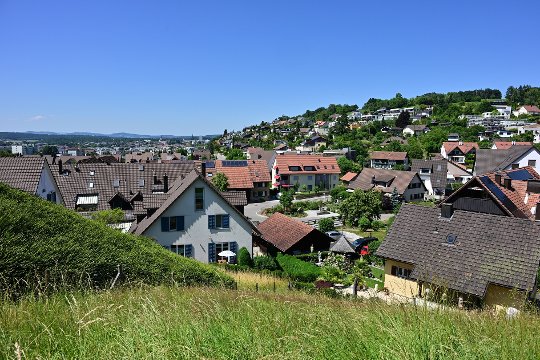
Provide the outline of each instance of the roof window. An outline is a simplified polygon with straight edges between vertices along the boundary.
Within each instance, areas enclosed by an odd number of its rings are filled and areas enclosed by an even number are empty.
[[[446,239],[446,243],[451,245],[455,245],[457,241],[457,235],[452,234],[448,234]]]

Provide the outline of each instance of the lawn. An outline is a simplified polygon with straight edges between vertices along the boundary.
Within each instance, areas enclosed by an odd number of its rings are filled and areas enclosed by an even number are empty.
[[[42,359],[145,359],[149,358],[208,359],[482,359],[540,359],[540,319],[538,315],[523,313],[513,321],[485,312],[468,312],[452,310],[428,310],[421,307],[387,305],[376,301],[336,299],[294,291],[280,293],[201,288],[144,287],[86,294],[76,293],[58,294],[49,298],[39,300],[28,298],[16,303],[0,302],[0,358]]]
[[[382,289],[384,286],[384,270],[374,266],[370,265],[369,267],[374,278],[367,278],[366,281],[366,285],[371,288],[375,288],[376,283],[378,285],[378,289]]]

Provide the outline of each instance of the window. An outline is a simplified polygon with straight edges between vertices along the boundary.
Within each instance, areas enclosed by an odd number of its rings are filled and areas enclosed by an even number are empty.
[[[519,168],[519,164],[514,164],[516,163],[512,164],[512,169],[518,169]]]
[[[197,210],[199,211],[204,209],[204,188],[195,188],[195,210]]]
[[[403,268],[396,266],[392,266],[391,271],[391,275],[407,279],[410,278],[411,271],[412,270]]]
[[[308,190],[308,191],[312,191],[313,190],[313,186],[311,184],[307,186]]]
[[[208,228],[211,229],[228,229],[230,225],[230,219],[228,214],[221,214],[217,215],[208,215]]]
[[[161,228],[162,232],[181,231],[185,230],[184,229],[184,216],[175,216],[171,217],[162,217],[161,220]]]
[[[309,180],[313,180],[313,176],[312,175],[308,175],[307,179]]]
[[[188,245],[171,245],[170,250],[176,254],[186,257],[193,257],[193,248],[191,244],[186,244]]]
[[[138,182],[139,187],[144,187],[145,183],[145,180],[143,179],[139,179]]]
[[[208,263],[214,263],[218,261],[229,261],[232,263],[236,263],[236,257],[220,257],[219,254],[223,251],[227,251],[227,250],[231,251],[236,254],[238,250],[238,246],[236,242],[232,242],[216,243],[212,242],[208,244]]]
[[[307,171],[315,171],[315,167],[313,166],[304,166],[304,170]]]
[[[54,191],[46,195],[48,201],[55,202],[56,202],[56,191],[55,193]]]
[[[536,167],[536,160],[528,160],[528,166],[535,167]]]
[[[302,170],[300,166],[289,166],[289,170],[292,171],[300,171]]]

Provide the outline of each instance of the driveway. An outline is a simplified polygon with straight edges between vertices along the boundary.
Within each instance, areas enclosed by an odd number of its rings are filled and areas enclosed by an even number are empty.
[[[244,207],[244,214],[253,221],[257,221],[261,222],[267,219],[267,217],[261,214],[262,210],[273,207],[279,204],[279,200],[271,200],[266,202],[258,203],[250,203]],[[325,201],[329,199],[329,196],[317,196],[319,197],[308,198],[310,199],[293,200],[293,202],[304,201],[316,201],[321,200]],[[306,218],[313,219],[321,218],[322,217],[337,216],[337,214],[325,215],[318,216],[309,213],[309,210]],[[300,220],[304,220],[304,218],[297,218]]]

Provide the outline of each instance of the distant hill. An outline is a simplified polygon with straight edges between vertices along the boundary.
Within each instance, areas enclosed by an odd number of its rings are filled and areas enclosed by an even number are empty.
[[[12,188],[0,183],[0,292],[21,293],[38,288],[60,286],[64,288],[108,288],[117,273],[117,265],[122,265],[125,281],[150,284],[173,283],[184,285],[232,285],[232,279],[217,269],[188,258],[184,258],[166,250],[150,239],[120,232],[95,221],[84,218],[75,212]]]
[[[141,134],[127,133],[123,132],[119,133],[106,134],[90,132],[76,132],[62,133],[58,132],[38,131],[28,131],[23,133],[15,132],[7,132],[7,134],[28,134],[45,135],[68,136],[93,136],[100,137],[123,138],[157,138],[155,139],[164,138],[189,138],[193,137],[197,138],[201,135],[188,135],[183,136],[179,135],[170,135],[166,134],[162,135],[151,135]],[[205,138],[213,138],[219,135],[202,135],[204,139]]]

